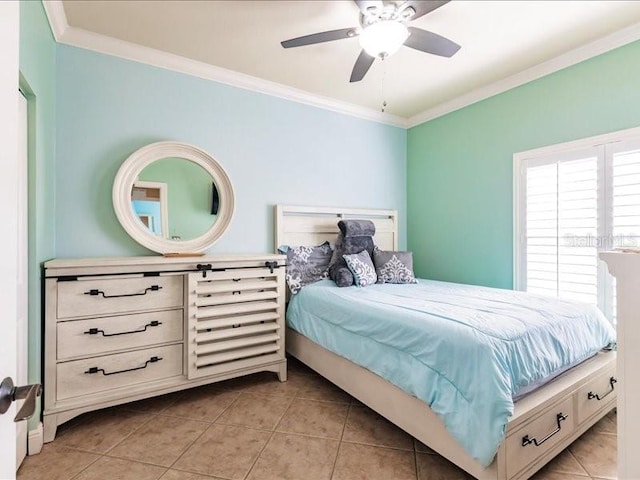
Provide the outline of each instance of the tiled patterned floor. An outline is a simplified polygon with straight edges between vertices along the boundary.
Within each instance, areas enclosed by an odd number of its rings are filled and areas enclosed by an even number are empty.
[[[45,446],[41,454],[27,458],[18,472],[18,480],[120,480],[209,480],[213,479],[246,480],[463,480],[469,476],[304,366],[291,359],[288,383],[279,383],[274,374],[260,374],[85,414],[60,427],[55,441]],[[616,479],[616,417],[612,412],[535,476],[535,480]]]

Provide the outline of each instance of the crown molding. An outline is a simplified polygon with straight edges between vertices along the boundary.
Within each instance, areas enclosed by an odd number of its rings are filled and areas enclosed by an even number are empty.
[[[55,41],[59,43],[64,33],[69,27],[62,0],[43,0],[42,3],[52,31]]]
[[[42,0],[54,37],[57,42],[162,68],[252,91],[265,94],[367,120],[404,128],[410,128],[504,92],[632,42],[640,39],[640,23],[637,23],[510,76],[476,89],[407,118],[367,108],[237,72],[180,56],[71,26],[68,24],[62,0]]]
[[[61,0],[42,0],[55,38],[57,42],[150,65],[252,91],[300,103],[375,122],[406,128],[406,118],[319,95],[295,88],[184,57],[71,26],[68,24]]]
[[[410,128],[452,112],[535,80],[632,42],[640,39],[640,22],[603,37],[544,62],[505,78],[474,90],[424,111],[411,117],[406,120],[406,127]]]

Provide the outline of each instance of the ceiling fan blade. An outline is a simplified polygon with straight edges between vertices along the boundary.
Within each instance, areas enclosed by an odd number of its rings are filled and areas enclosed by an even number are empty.
[[[354,37],[358,35],[357,29],[355,28],[347,28],[317,33],[282,41],[281,44],[284,48],[289,48],[302,46],[326,42]]]
[[[411,21],[421,17],[442,6],[449,2],[450,0],[437,1],[421,0],[409,0],[403,6],[402,4],[401,10],[411,7],[415,12],[414,16],[409,17]]]
[[[436,55],[446,57],[451,57],[462,47],[454,42],[446,38],[434,33],[414,27],[408,27],[410,35],[405,42],[404,45],[417,50]]]
[[[362,50],[357,59],[352,72],[350,79],[350,83],[358,82],[363,79],[373,63],[375,58],[367,54],[365,50]]]
[[[364,14],[368,13],[369,8],[373,7],[379,10],[384,7],[383,1],[379,0],[354,0],[360,10]]]

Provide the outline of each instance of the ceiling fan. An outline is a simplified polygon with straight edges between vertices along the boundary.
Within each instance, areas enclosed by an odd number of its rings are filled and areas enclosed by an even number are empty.
[[[346,28],[312,34],[283,41],[281,45],[285,48],[297,47],[359,36],[360,44],[362,48],[351,73],[350,82],[357,82],[363,79],[377,57],[383,59],[394,53],[403,45],[424,52],[445,57],[451,57],[461,48],[458,44],[435,33],[407,25],[408,23],[429,13],[450,1],[409,0],[404,2],[397,2],[377,0],[354,0],[360,10],[360,27]]]

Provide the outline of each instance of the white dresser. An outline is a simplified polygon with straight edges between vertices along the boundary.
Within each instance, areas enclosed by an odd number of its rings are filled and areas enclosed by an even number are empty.
[[[45,266],[44,441],[54,440],[57,426],[84,412],[260,371],[276,371],[281,381],[286,381],[286,367],[284,335],[284,272],[285,256],[264,254],[170,258],[159,257],[134,257],[48,261]]]
[[[638,455],[637,435],[640,430],[640,413],[637,408],[640,403],[640,342],[640,253],[602,252],[599,257],[607,263],[609,271],[616,279],[617,327],[617,341],[618,345],[617,366],[619,385],[617,418],[618,432],[618,479],[640,479],[640,455]]]

